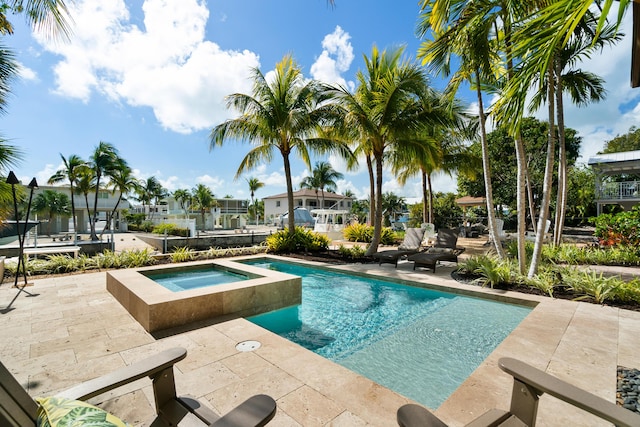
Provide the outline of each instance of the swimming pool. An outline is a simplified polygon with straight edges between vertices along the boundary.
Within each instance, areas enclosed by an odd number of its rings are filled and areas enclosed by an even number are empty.
[[[248,320],[420,403],[435,409],[452,393],[530,312],[531,308],[409,286],[368,278],[281,262],[259,260],[246,263],[302,277],[302,304],[251,317]]]
[[[146,273],[142,273],[147,277],[171,291],[176,292],[193,289],[240,281],[250,279],[246,275],[218,268],[214,266],[206,266],[195,269],[168,272]]]

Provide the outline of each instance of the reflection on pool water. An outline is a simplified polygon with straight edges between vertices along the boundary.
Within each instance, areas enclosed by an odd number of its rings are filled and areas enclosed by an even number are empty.
[[[141,273],[166,288],[174,292],[178,292],[193,289],[222,284],[235,282],[249,279],[245,275],[213,267],[213,265],[201,268],[159,273],[143,272]]]
[[[252,317],[249,320],[275,333],[405,396],[432,408],[437,408],[476,368],[531,311],[528,307],[463,296],[281,262],[259,260],[246,263],[295,275],[302,276],[302,304]]]

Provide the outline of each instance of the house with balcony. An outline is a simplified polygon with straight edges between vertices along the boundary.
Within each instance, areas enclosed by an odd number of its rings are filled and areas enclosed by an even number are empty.
[[[605,205],[618,204],[626,210],[630,209],[634,206],[640,204],[640,150],[635,151],[621,152],[615,153],[599,154],[589,159],[588,164],[594,170],[596,177],[595,185],[596,191],[595,197],[597,206],[597,214],[601,214]]]
[[[301,207],[311,211],[317,209],[324,209],[343,210],[350,211],[353,199],[340,194],[324,191],[324,205],[323,200],[322,192],[311,189],[301,189],[293,193],[294,199],[294,207]],[[288,210],[288,205],[287,192],[263,198],[265,221],[268,223],[277,223],[281,215],[285,214]]]

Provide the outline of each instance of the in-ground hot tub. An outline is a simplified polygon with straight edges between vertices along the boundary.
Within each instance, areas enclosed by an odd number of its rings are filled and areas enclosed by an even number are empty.
[[[224,260],[187,263],[181,265],[107,271],[107,289],[134,318],[149,332],[153,332],[225,315],[250,316],[301,303],[301,278],[296,276]],[[243,276],[242,280],[176,292],[168,289],[147,276],[178,274],[192,270],[200,270],[208,268]]]

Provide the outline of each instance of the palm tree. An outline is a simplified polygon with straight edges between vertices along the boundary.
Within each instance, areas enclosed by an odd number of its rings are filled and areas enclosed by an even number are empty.
[[[206,229],[205,224],[205,214],[207,210],[213,206],[215,202],[214,195],[210,188],[200,182],[192,191],[194,201],[196,206],[201,212],[202,224],[203,230]]]
[[[8,103],[8,99],[11,92],[11,82],[19,74],[19,67],[14,55],[7,47],[0,44],[0,113],[6,113],[6,108]]]
[[[337,188],[336,180],[339,180],[343,178],[343,174],[334,170],[330,163],[325,161],[317,162],[312,172],[313,175],[317,177],[317,182],[322,195],[322,203],[321,208],[325,208],[324,190],[326,189],[331,192],[336,192]]]
[[[478,114],[480,129],[480,139],[482,151],[483,170],[485,185],[489,233],[499,257],[504,258],[505,254],[498,236],[493,197],[486,128],[486,113],[484,107],[482,90],[491,84],[495,84],[496,70],[496,55],[487,36],[493,28],[491,20],[485,20],[480,16],[474,16],[474,20],[447,27],[445,31],[441,29],[442,20],[437,20],[439,26],[432,27],[436,35],[434,41],[424,41],[420,49],[419,55],[431,70],[446,76],[451,75],[450,64],[451,56],[458,56],[460,63],[459,67],[453,75],[448,85],[446,92],[451,96],[456,93],[461,83],[467,81],[475,88],[478,102]],[[432,10],[437,10],[435,5]]]
[[[569,94],[573,103],[579,106],[585,106],[592,102],[600,102],[604,97],[606,92],[603,85],[603,79],[593,73],[579,69],[567,69],[574,67],[583,58],[589,58],[595,50],[601,50],[604,46],[618,42],[621,38],[613,25],[608,25],[603,28],[598,38],[594,40],[593,36],[596,32],[597,22],[596,16],[591,13],[587,13],[573,35],[569,42],[558,54],[554,71],[555,79],[557,87],[555,97],[558,128],[558,174],[556,212],[554,227],[554,244],[559,245],[561,241],[566,209],[567,191],[567,166],[565,142],[564,109],[563,95],[564,91]],[[531,103],[532,109],[537,109],[546,99],[547,80],[543,80],[540,89],[536,94]]]
[[[118,198],[111,212],[107,218],[107,221],[105,225],[105,230],[110,227],[111,219],[114,218],[115,214],[120,203],[125,196],[130,193],[135,193],[140,184],[137,178],[134,177],[132,169],[130,168],[125,160],[120,158],[117,163],[115,169],[111,172],[109,185],[112,189],[112,194],[118,191]]]
[[[63,0],[47,1],[33,1],[35,0],[21,1],[14,0],[9,2],[3,2],[0,11],[0,34],[13,34],[13,26],[7,18],[8,13],[16,14],[20,13],[24,14],[29,25],[36,30],[41,31],[45,34],[51,36],[61,35],[65,38],[69,36],[71,31],[70,26],[71,18],[67,6]]]
[[[271,161],[275,153],[280,153],[283,160],[287,192],[289,233],[293,234],[295,229],[293,189],[291,174],[290,156],[295,152],[310,169],[310,152],[321,154],[329,152],[337,152],[346,157],[351,155],[346,145],[331,139],[318,136],[319,123],[325,123],[332,110],[331,105],[318,103],[325,100],[321,98],[320,85],[315,81],[305,81],[300,68],[290,55],[286,55],[276,66],[273,79],[268,81],[258,67],[251,70],[254,82],[252,95],[238,93],[227,96],[227,106],[236,109],[241,115],[237,118],[228,120],[212,129],[210,136],[210,149],[222,145],[228,139],[239,141],[250,141],[254,146],[243,159],[236,173],[236,177],[262,163]]]
[[[357,73],[358,86],[353,94],[343,87],[336,87],[328,91],[341,108],[342,120],[337,124],[335,133],[359,144],[354,152],[364,155],[367,159],[373,190],[372,198],[374,222],[374,234],[366,255],[370,256],[377,251],[382,231],[382,190],[384,162],[392,151],[401,150],[411,151],[421,144],[415,136],[425,126],[435,123],[446,123],[447,119],[434,109],[425,109],[424,106],[433,103],[439,105],[440,101],[434,91],[429,88],[424,70],[416,63],[406,60],[402,60],[403,48],[380,52],[375,45],[369,58],[365,56],[366,73],[361,71]]]
[[[162,185],[155,176],[151,176],[140,183],[136,190],[137,190],[138,200],[144,205],[149,206],[149,219],[152,219],[156,210],[157,205],[162,198],[166,197],[167,191],[162,186]]]
[[[315,191],[316,199],[316,205],[319,209],[320,207],[319,191],[320,185],[319,177],[312,173],[312,175],[304,177],[300,184],[300,189],[312,189]]]
[[[77,155],[73,154],[66,158],[60,153],[63,163],[63,168],[58,170],[49,178],[48,183],[53,184],[66,180],[69,181],[71,197],[71,213],[73,221],[74,232],[77,232],[77,225],[75,201],[73,196],[76,192],[75,185],[80,176],[80,172],[82,168],[86,168],[87,166],[86,162]]]
[[[45,190],[36,196],[33,202],[33,211],[37,213],[43,213],[47,214],[48,222],[48,234],[51,234],[53,221],[57,215],[68,215],[70,212],[70,205],[69,198],[66,194],[52,190]]]
[[[89,166],[95,177],[95,194],[93,210],[90,219],[90,231],[92,240],[99,240],[99,237],[97,236],[95,226],[97,218],[97,210],[100,186],[102,177],[105,176],[110,176],[112,172],[116,169],[120,159],[119,158],[117,149],[112,144],[101,141],[95,148],[90,158]]]
[[[254,200],[255,192],[266,185],[257,178],[253,177],[248,179],[247,178],[247,182],[249,187],[251,199],[251,203],[254,208],[254,212],[256,223],[257,226],[258,224],[258,220],[257,211],[254,206],[255,202]]]
[[[188,216],[187,207],[190,205],[192,198],[191,192],[187,189],[178,189],[173,192],[173,198],[177,201],[184,212],[186,218]]]
[[[95,177],[92,170],[88,167],[81,167],[78,171],[78,175],[76,180],[75,189],[76,193],[83,195],[87,212],[90,216],[91,211],[90,208],[89,197],[89,193],[95,189]],[[91,225],[91,218],[88,219]],[[84,224],[83,227],[84,230]]]

